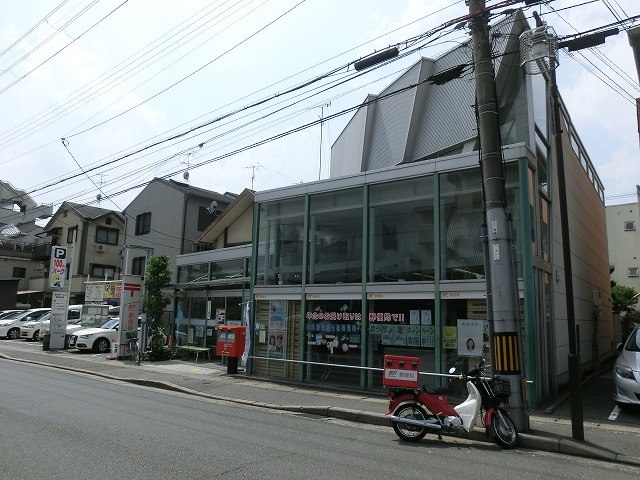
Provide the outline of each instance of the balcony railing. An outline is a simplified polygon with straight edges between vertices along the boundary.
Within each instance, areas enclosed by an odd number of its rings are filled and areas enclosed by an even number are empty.
[[[51,255],[52,243],[46,243],[44,244],[33,245],[32,256],[32,261],[44,261],[50,259]]]

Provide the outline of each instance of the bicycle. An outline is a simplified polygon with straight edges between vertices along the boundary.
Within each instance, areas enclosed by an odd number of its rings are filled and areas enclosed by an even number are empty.
[[[134,332],[126,332],[126,335],[130,360],[140,366],[141,358],[141,354],[139,344],[137,337]]]

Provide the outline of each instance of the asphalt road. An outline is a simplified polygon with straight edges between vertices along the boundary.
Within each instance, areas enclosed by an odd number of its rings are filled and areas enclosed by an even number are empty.
[[[0,478],[10,480],[128,478],[145,479],[179,478],[332,479],[423,478],[435,475],[453,480],[476,478],[554,478],[565,479],[594,478],[637,479],[640,469],[611,463],[524,450],[505,451],[494,445],[449,438],[439,442],[433,436],[416,444],[401,443],[389,428],[260,409],[99,379],[95,377],[26,364],[5,363],[0,370]]]

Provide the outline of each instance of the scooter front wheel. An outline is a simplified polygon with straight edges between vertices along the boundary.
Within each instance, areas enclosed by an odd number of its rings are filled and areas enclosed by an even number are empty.
[[[494,439],[498,445],[506,449],[511,449],[516,446],[518,439],[518,433],[514,423],[506,411],[496,411],[492,414],[491,423],[494,433]]]
[[[427,428],[422,426],[405,423],[394,421],[392,421],[394,431],[400,439],[407,441],[416,442],[423,438],[427,433]],[[409,404],[407,405],[402,405],[395,410],[394,415],[398,417],[421,421],[425,421],[428,417],[428,416],[424,409],[417,405]]]

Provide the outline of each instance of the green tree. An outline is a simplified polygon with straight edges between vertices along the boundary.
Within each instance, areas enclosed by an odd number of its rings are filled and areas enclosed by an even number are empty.
[[[151,355],[155,358],[161,356],[161,352],[165,350],[164,340],[163,315],[166,307],[171,303],[172,295],[163,292],[163,288],[167,287],[171,283],[172,272],[169,268],[169,258],[167,255],[151,256],[145,269],[144,283],[145,287],[144,304],[151,335]]]
[[[618,313],[624,311],[628,311],[633,310],[638,301],[637,292],[632,288],[617,284],[611,287],[612,305],[612,311]]]

